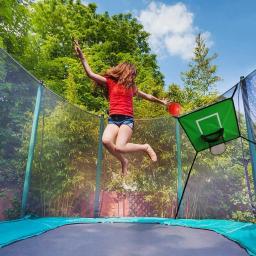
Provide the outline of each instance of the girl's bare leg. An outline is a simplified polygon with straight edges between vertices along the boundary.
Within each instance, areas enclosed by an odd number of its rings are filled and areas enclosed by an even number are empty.
[[[133,131],[132,130],[129,126],[125,125],[121,125],[118,132],[116,140],[116,151],[122,153],[135,152],[139,151],[143,151],[147,153],[150,157],[152,161],[156,162],[157,161],[157,157],[154,151],[149,144],[136,144],[127,142],[130,140]]]
[[[113,124],[108,124],[105,129],[103,134],[102,141],[104,145],[110,153],[116,157],[121,163],[122,167],[122,173],[125,174],[127,173],[128,164],[128,160],[118,151],[117,152],[115,144],[117,136],[117,135],[119,131],[119,127],[117,125]]]

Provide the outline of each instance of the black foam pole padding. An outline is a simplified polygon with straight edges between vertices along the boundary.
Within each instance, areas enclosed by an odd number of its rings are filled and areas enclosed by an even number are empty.
[[[195,155],[192,163],[188,174],[186,180],[185,185],[183,189],[182,195],[180,200],[178,206],[175,216],[175,220],[177,218],[179,211],[184,195],[188,182],[188,181],[190,177],[191,172],[194,165],[194,163],[196,159],[198,153],[197,151]]]

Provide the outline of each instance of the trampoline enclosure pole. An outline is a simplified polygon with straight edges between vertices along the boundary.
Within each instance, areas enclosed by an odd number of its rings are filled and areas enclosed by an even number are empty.
[[[180,127],[178,119],[175,120],[176,124],[175,132],[176,142],[176,147],[177,165],[177,202],[179,203],[181,199],[182,193],[182,168],[181,151],[181,142],[180,131]],[[182,209],[180,209],[181,216],[182,215]]]
[[[99,130],[98,145],[97,165],[96,168],[96,187],[95,191],[94,208],[94,217],[99,217],[99,210],[100,192],[100,188],[102,169],[103,151],[102,134],[103,136],[104,126],[104,119],[103,115],[101,115],[100,120]]]
[[[37,92],[37,96],[35,106],[33,120],[31,134],[29,146],[27,162],[26,167],[24,182],[22,198],[21,211],[21,217],[24,217],[26,211],[26,207],[27,203],[29,190],[32,166],[34,154],[34,150],[36,142],[36,139],[38,124],[40,109],[41,101],[43,90],[43,86],[39,85]]]

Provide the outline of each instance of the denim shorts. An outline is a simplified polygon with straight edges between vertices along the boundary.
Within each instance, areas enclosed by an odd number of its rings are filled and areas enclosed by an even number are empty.
[[[126,125],[130,127],[132,130],[134,126],[134,121],[133,117],[124,115],[114,114],[116,115],[113,115],[109,116],[108,120],[108,124],[114,124],[118,126],[119,128],[122,125]]]

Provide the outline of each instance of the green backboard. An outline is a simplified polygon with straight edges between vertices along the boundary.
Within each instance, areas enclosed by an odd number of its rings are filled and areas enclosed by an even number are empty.
[[[211,146],[206,142],[201,138],[201,135],[208,135],[213,133],[223,128],[224,130],[223,138],[224,142],[226,142],[240,137],[240,133],[233,101],[234,100],[230,98],[225,100],[195,111],[186,115],[180,117],[179,121],[182,127],[186,133],[193,146],[197,152],[207,149]],[[222,143],[223,141],[218,142],[214,144],[216,145]]]

